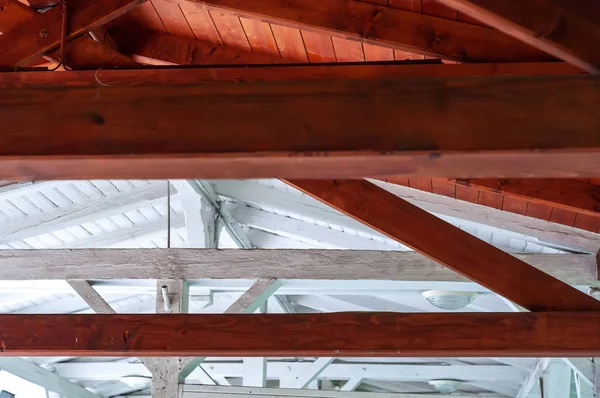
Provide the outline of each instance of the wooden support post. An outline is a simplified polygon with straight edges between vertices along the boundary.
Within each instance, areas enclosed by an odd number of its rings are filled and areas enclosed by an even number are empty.
[[[294,180],[288,182],[293,186],[353,218],[431,258],[531,311],[600,311],[600,302],[557,279],[478,239],[408,202],[365,180],[345,181]]]

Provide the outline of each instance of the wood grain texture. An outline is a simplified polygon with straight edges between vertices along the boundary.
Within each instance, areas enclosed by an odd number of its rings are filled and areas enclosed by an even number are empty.
[[[99,77],[103,83],[115,86],[162,85],[176,84],[181,85],[220,81],[225,82],[308,80],[312,80],[442,77],[508,76],[531,75],[569,75],[577,72],[577,68],[564,63],[473,64],[447,65],[433,64],[372,63],[374,64],[281,65],[277,67],[261,66],[237,66],[211,68],[201,67],[174,69],[168,68],[146,68],[134,70],[106,70],[90,72],[77,71],[61,73],[33,72],[10,72],[0,73],[0,88],[35,87],[61,86],[65,87],[100,86],[95,77]],[[169,49],[162,50],[163,44],[155,46],[150,45],[141,47],[132,47],[126,52],[136,52],[149,57],[161,57],[162,60],[173,63],[186,61],[191,58]],[[247,63],[255,57],[247,53],[238,53],[226,48],[217,47],[212,53],[226,52],[227,56],[223,56],[224,60],[236,59],[234,54],[238,54],[240,59]],[[176,44],[173,38],[164,38],[160,35],[156,42]],[[219,58],[207,57],[205,62],[217,62]],[[215,48],[213,43],[210,48]]]
[[[140,64],[136,62],[132,59],[109,47],[95,41],[89,37],[83,36],[69,43],[66,52],[66,63],[71,69],[80,70],[96,70],[99,68],[105,69],[124,68],[133,68],[140,67]],[[58,49],[47,54],[48,58],[59,61],[60,57],[60,50]]]
[[[558,3],[553,0],[524,0],[516,2],[501,0],[445,0],[445,4],[449,5],[461,12],[560,59],[567,61],[591,73],[600,73],[600,55],[597,44],[600,40],[600,23],[598,19],[593,20],[582,16],[575,1]]]
[[[133,29],[129,26],[119,29],[110,30],[119,46],[121,52],[140,60],[158,60],[177,65],[218,65],[225,64],[229,65],[268,64],[285,63],[278,54],[271,55],[223,45],[156,32],[147,31],[140,28]]]
[[[468,79],[305,81],[297,82],[192,85],[182,86],[95,87],[39,89],[5,89],[0,101],[0,154],[2,162],[2,179],[24,179],[104,176],[121,177],[166,177],[201,176],[214,178],[279,177],[295,178],[299,176],[327,178],[401,175],[486,177],[523,176],[535,173],[540,177],[598,174],[600,138],[596,133],[600,118],[597,108],[597,79],[589,77],[562,78],[476,78]],[[215,168],[207,174],[207,166],[228,165],[223,169]],[[50,120],[54,124],[51,132],[45,127]],[[503,127],[507,125],[514,126],[508,133]],[[65,168],[69,163],[82,166]],[[48,167],[39,168],[46,161]]]
[[[600,186],[585,181],[574,179],[547,180],[533,179],[527,179],[521,180],[509,179],[493,180],[459,180],[457,183],[477,188],[486,191],[494,193],[499,193],[507,196],[525,199],[532,202],[545,204],[553,207],[557,207],[566,210],[597,216],[600,211]]]
[[[231,314],[171,315],[0,315],[2,356],[228,356],[312,356],[363,357],[382,356],[405,357],[469,356],[514,357],[542,356],[547,357],[587,357],[600,355],[600,313],[499,313],[405,314],[364,312],[360,313],[311,314],[236,315]]]
[[[480,240],[418,207],[365,180],[327,181],[292,180],[288,183],[320,201],[367,225],[381,233],[406,245],[521,306],[532,311],[597,311],[600,307],[599,301],[544,273],[491,245]]]
[[[45,53],[58,47],[61,39],[62,12],[60,7],[55,7],[46,12],[23,22],[14,27],[0,37],[0,67],[17,67],[26,65]],[[106,23],[122,15],[145,0],[106,0],[101,2],[69,2],[69,14],[70,18],[68,39],[72,39]]]
[[[343,38],[348,38],[426,55],[461,61],[498,62],[525,61],[537,61],[551,59],[547,55],[493,29],[435,17],[418,13],[351,0],[324,0],[316,2],[311,0],[295,0],[293,8],[278,0],[256,0],[251,2],[243,0],[192,0],[217,9],[222,9],[275,24],[284,25],[307,30],[312,29]]]
[[[38,15],[36,11],[20,2],[15,0],[0,0],[0,32],[4,33],[12,29],[23,22]]]
[[[52,250],[0,250],[0,278],[4,280],[43,280],[88,279],[92,280],[131,279],[227,279],[235,278],[246,279],[375,280],[429,281],[436,282],[468,282],[466,278],[415,252],[330,250],[243,250],[187,249],[89,249],[67,250],[56,249]],[[596,257],[591,255],[515,254],[517,258],[571,285],[600,286],[596,274]]]

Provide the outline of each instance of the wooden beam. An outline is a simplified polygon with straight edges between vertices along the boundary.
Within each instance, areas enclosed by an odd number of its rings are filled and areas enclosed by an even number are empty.
[[[569,2],[552,0],[522,0],[517,3],[500,0],[445,0],[444,3],[471,17],[476,19],[545,52],[579,67],[591,73],[600,73],[600,56],[596,45],[600,40],[600,24],[578,14],[578,1]]]
[[[148,68],[129,70],[73,71],[54,74],[45,72],[10,72],[0,73],[0,88],[35,87],[61,86],[66,87],[100,87],[104,85],[132,86],[145,85],[158,86],[176,84],[193,84],[205,82],[231,82],[311,80],[396,78],[459,77],[512,76],[525,76],[529,75],[548,76],[570,75],[580,73],[578,69],[568,64],[559,62],[537,63],[475,64],[437,64],[413,62],[396,62],[394,63],[318,64],[308,65],[304,64],[269,66],[251,66],[176,68]]]
[[[321,280],[383,280],[449,282],[468,282],[466,278],[415,252],[332,250],[243,250],[184,249],[82,249],[75,250],[55,249],[51,250],[0,250],[0,280],[41,280],[88,279],[92,280],[133,279],[265,279],[271,278]],[[599,282],[596,273],[596,256],[590,255],[516,254],[517,258],[571,285],[598,286]]]
[[[292,180],[289,184],[387,236],[400,242],[478,283],[519,305],[532,311],[595,311],[600,310],[600,302],[551,276],[540,271],[505,252],[471,235],[381,188],[367,181]]]
[[[14,67],[25,66],[39,57],[59,46],[61,41],[62,11],[61,7],[54,7],[48,11],[20,23],[0,36],[0,67],[10,68]],[[108,0],[100,2],[69,2],[69,30],[68,39],[73,39],[122,15],[145,0]]]
[[[525,199],[532,202],[545,204],[550,206],[596,216],[600,213],[600,186],[582,180],[572,179],[558,179],[554,180],[544,179],[473,179],[471,180],[455,180],[455,184],[474,187],[481,190],[498,193],[508,197],[515,197]]]
[[[450,357],[454,356],[495,357],[528,357],[535,356],[558,357],[587,357],[600,355],[600,314],[594,312],[526,313],[439,313],[409,314],[360,312],[362,313],[259,315],[170,315],[0,315],[0,323],[2,327],[1,356],[260,356],[322,356],[345,357],[381,356],[406,357]]]
[[[415,53],[461,61],[493,62],[538,61],[551,59],[547,55],[491,28],[426,15],[352,0],[324,0],[317,2],[310,0],[296,0],[291,6],[278,0],[257,0],[250,2],[239,0],[192,0],[210,8],[227,11],[276,24],[311,30],[330,35],[353,39],[363,42],[381,46],[391,47]]]
[[[12,29],[22,22],[39,15],[36,11],[17,0],[0,0],[0,32],[4,33]]]
[[[349,178],[405,174],[444,177],[554,176],[573,175],[589,176],[600,174],[600,138],[596,133],[600,118],[593,100],[597,94],[597,79],[590,77],[550,77],[546,78],[489,78],[420,80],[298,81],[266,85],[258,83],[149,87],[58,88],[54,90],[5,89],[0,101],[0,178],[8,180],[135,178],[161,179],[170,178]],[[52,129],[45,128],[52,119]]]

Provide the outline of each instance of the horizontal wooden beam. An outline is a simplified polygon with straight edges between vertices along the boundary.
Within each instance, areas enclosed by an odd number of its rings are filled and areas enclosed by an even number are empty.
[[[390,79],[283,82],[267,85],[259,83],[149,87],[116,87],[36,89],[5,89],[0,101],[0,178],[10,180],[133,178],[163,179],[170,178],[348,178],[405,174],[457,178],[514,177],[591,176],[600,174],[600,137],[597,133],[600,115],[595,108],[598,82],[595,77],[575,77],[394,80]]]
[[[1,280],[127,279],[258,279],[369,280],[429,281],[444,282],[468,282],[466,278],[415,252],[330,250],[243,250],[187,249],[94,249],[60,250],[0,250],[0,276]],[[517,258],[571,285],[598,285],[595,255],[515,254]]]
[[[235,13],[247,17],[282,25],[303,29],[312,30],[325,34],[348,38],[376,45],[390,47],[416,53],[461,61],[493,62],[544,61],[552,58],[537,49],[528,46],[492,28],[455,21],[354,0],[295,0],[292,5],[276,0],[255,0],[251,2],[240,0],[191,0],[208,7]]]
[[[467,15],[499,30],[545,52],[579,67],[591,73],[600,73],[600,58],[596,44],[600,39],[600,21],[589,19],[584,16],[578,15],[583,3],[579,5],[580,1],[560,2],[549,0],[521,0],[517,3],[513,3],[502,0],[444,0],[446,4]]]
[[[209,314],[185,315],[0,315],[1,349],[0,356],[212,356],[302,356],[364,357],[381,356],[406,357],[451,357],[455,356],[508,357],[585,357],[600,356],[600,313],[579,313],[575,312],[545,313],[439,313],[411,314],[358,312],[360,313],[241,315]]]
[[[168,68],[146,68],[106,70],[74,71],[55,73],[29,71],[25,72],[8,72],[0,73],[0,88],[39,87],[55,86],[76,87],[127,86],[149,85],[156,86],[182,84],[193,84],[207,82],[227,82],[317,80],[347,79],[461,77],[510,76],[552,76],[571,75],[581,73],[578,69],[568,64],[559,62],[549,63],[461,64],[445,64],[414,62],[381,62],[383,63],[303,64],[268,66],[228,66],[208,67]]]

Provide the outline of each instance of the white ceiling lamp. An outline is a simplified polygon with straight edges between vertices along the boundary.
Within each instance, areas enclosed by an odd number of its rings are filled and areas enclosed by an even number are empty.
[[[438,308],[446,310],[458,310],[463,308],[472,303],[477,296],[476,292],[457,291],[441,290],[431,290],[423,292],[423,295],[431,304]]]
[[[455,380],[449,380],[444,379],[440,380],[432,380],[427,382],[432,386],[439,392],[445,394],[450,394],[456,392],[462,383],[461,381]]]

